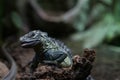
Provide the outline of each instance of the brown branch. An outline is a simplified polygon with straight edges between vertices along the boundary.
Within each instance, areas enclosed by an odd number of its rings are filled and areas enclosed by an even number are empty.
[[[87,1],[88,0],[78,0],[78,1],[75,7],[74,7],[70,10],[61,16],[64,22],[68,22],[72,19],[79,15],[82,8]]]
[[[13,59],[8,51],[7,47],[9,44],[10,43],[5,43],[2,47],[2,49],[4,53],[4,55],[10,64],[11,65],[10,68],[9,72],[4,76],[2,80],[15,80],[17,71],[17,67],[15,62],[14,59]]]
[[[76,6],[71,9],[65,13],[59,16],[51,16],[44,11],[37,2],[36,0],[29,0],[30,4],[37,13],[41,19],[42,18],[44,20],[52,22],[68,22],[69,24],[70,20],[71,20],[79,14],[80,14],[81,9],[84,4],[84,2],[85,4],[87,0],[79,0],[75,3],[77,3]]]

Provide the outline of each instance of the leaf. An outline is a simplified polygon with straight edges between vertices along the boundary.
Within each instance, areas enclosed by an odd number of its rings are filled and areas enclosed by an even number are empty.
[[[23,23],[22,19],[18,13],[14,12],[13,12],[11,16],[12,20],[12,21],[14,24],[18,29],[22,30],[24,26]]]
[[[101,0],[104,2],[110,5],[111,3],[112,5],[112,0]]]
[[[90,31],[88,35],[84,38],[84,41],[83,48],[91,48],[96,46],[101,43],[102,43],[102,42],[105,38],[106,37],[107,27],[101,27],[101,24],[97,25],[95,26],[97,27],[93,27]]]
[[[120,21],[120,0],[117,0],[115,4],[115,10],[114,11],[115,15],[114,15],[116,20],[119,21]]]

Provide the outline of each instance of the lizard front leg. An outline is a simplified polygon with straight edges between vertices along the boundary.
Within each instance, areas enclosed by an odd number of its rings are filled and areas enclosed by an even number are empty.
[[[31,60],[28,64],[30,67],[30,73],[33,73],[37,67],[40,61],[39,58],[38,54],[35,54],[35,55],[32,61]]]
[[[61,51],[57,51],[53,52],[52,51],[48,51],[46,54],[46,56],[47,60],[42,61],[47,64],[60,65],[60,63],[64,61],[64,60],[67,56],[67,54]]]

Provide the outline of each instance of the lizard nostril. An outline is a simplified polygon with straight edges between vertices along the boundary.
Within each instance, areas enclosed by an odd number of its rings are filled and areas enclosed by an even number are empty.
[[[19,41],[22,42],[24,38],[22,36],[21,38],[20,36]]]

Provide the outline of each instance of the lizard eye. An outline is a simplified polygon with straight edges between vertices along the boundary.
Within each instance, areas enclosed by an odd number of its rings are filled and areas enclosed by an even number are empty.
[[[28,37],[32,38],[33,37],[35,36],[35,33],[31,33]]]
[[[31,35],[32,37],[36,35],[34,34],[33,32]]]

